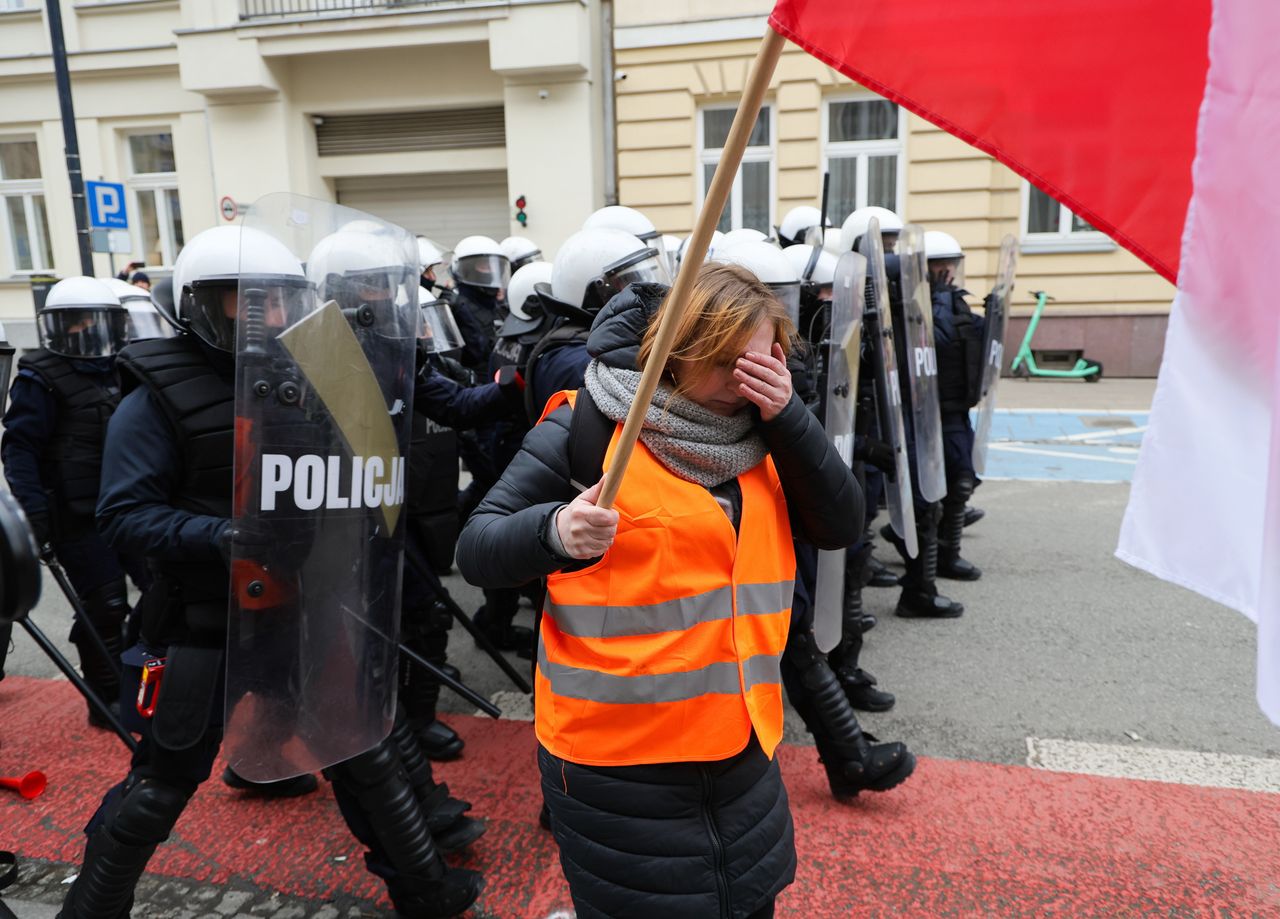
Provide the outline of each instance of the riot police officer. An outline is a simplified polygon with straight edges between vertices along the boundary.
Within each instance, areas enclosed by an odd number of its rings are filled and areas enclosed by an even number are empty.
[[[797,206],[788,211],[777,228],[777,239],[783,248],[807,243],[810,231],[824,226],[830,228],[830,220],[825,221],[821,212],[816,206]]]
[[[981,393],[983,362],[984,320],[972,312],[965,300],[964,279],[964,252],[954,237],[942,231],[928,231],[923,236],[928,265],[938,368],[938,380],[947,486],[939,528],[938,576],[959,580],[973,581],[981,578],[981,570],[960,556],[963,530],[966,524],[967,503],[979,483],[972,461],[975,434],[968,411],[978,403]]]
[[[504,315],[506,290],[511,274],[510,262],[498,243],[491,238],[477,235],[463,238],[454,249],[450,270],[455,286],[455,315],[466,343],[461,352],[461,361],[467,367],[481,371],[487,368],[496,330]]]
[[[173,289],[179,299],[170,318],[184,333],[135,345],[120,356],[125,397],[111,423],[105,447],[98,521],[107,540],[116,547],[145,554],[155,576],[140,605],[141,637],[148,674],[159,672],[161,689],[127,777],[108,793],[87,827],[86,857],[60,913],[67,919],[116,919],[129,915],[135,886],[157,846],[165,840],[198,785],[207,779],[223,737],[221,690],[230,592],[229,557],[234,484],[231,466],[236,447],[234,374],[239,283],[245,278],[265,296],[263,322],[278,329],[312,290],[297,257],[270,235],[248,228],[219,226],[190,240],[175,264]],[[401,754],[402,721],[393,736],[366,753],[327,770],[345,820],[369,850],[365,863],[384,880],[401,915],[429,917],[456,915],[477,897],[483,881],[473,872],[445,867],[433,841],[447,837],[466,807],[415,783]],[[440,805],[428,814],[427,800]]]
[[[57,558],[79,597],[89,622],[73,624],[70,640],[77,646],[85,681],[110,705],[119,697],[118,668],[123,639],[122,628],[128,612],[126,562],[99,537],[94,520],[107,424],[121,397],[114,356],[127,344],[128,314],[106,283],[86,276],[61,280],[51,290],[37,320],[42,347],[22,355],[4,421],[3,460],[5,477],[31,523],[42,554]],[[90,707],[89,724],[106,728],[106,722]],[[129,565],[136,582],[146,581],[139,565]],[[88,632],[91,628],[99,634],[107,654]]]
[[[508,258],[512,278],[518,270],[526,265],[542,260],[542,251],[533,241],[521,236],[509,236],[500,243],[501,252]]]

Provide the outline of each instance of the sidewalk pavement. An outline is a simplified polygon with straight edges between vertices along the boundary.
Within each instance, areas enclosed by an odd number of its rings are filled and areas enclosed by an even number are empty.
[[[1145,411],[1150,408],[1157,380],[1142,378],[1104,378],[1095,384],[1081,380],[1029,379],[1003,378],[997,392],[997,407],[1008,410],[1055,409],[1087,411],[1121,410],[1126,411]]]

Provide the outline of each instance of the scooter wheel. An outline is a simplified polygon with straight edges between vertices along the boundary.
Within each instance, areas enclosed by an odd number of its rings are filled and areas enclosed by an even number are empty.
[[[1094,372],[1087,375],[1084,378],[1086,382],[1093,383],[1099,382],[1103,375],[1103,365],[1099,362],[1093,362],[1096,368]]]
[[[1015,378],[1026,380],[1030,378],[1030,371],[1025,362],[1012,369],[1012,373]]]

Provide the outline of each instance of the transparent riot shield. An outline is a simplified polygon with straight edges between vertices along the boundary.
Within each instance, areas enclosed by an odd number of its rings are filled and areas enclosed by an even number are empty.
[[[905,426],[893,325],[890,314],[888,285],[883,246],[878,219],[873,218],[863,239],[867,254],[868,290],[869,301],[864,315],[865,334],[874,341],[869,353],[874,365],[877,414],[882,438],[894,452],[896,471],[891,481],[886,478],[886,501],[893,530],[905,543],[909,557],[917,556],[918,547],[909,463],[906,448]]]
[[[932,318],[932,299],[929,287],[923,228],[908,223],[900,233],[897,250],[900,260],[904,326],[894,332],[905,336],[908,381],[910,392],[920,496],[926,502],[940,501],[947,492],[941,426],[936,354]]]
[[[866,259],[858,253],[849,252],[840,257],[834,276],[830,331],[825,347],[825,410],[824,425],[827,435],[846,464],[852,466],[852,460],[866,275]],[[818,553],[816,589],[814,599],[814,634],[819,649],[825,653],[836,647],[841,640],[846,551],[842,550],[822,550]]]
[[[402,511],[412,407],[415,344],[420,328],[416,242],[408,231],[358,211],[300,196],[273,193],[255,203],[241,230],[236,369],[235,481],[226,680],[226,745],[231,766],[245,779],[262,782],[313,772],[369,750],[388,735],[394,714],[404,525]]]
[[[985,472],[990,432],[996,406],[996,393],[1001,377],[1003,362],[1003,344],[1008,318],[1016,268],[1017,252],[1016,241],[1012,235],[1005,235],[999,253],[995,283],[985,305],[983,356],[984,361],[972,457],[974,468],[981,477]]]

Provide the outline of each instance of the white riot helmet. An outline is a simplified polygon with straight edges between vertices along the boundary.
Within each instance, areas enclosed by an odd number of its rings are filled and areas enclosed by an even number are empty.
[[[759,230],[752,228],[739,228],[725,233],[722,242],[723,246],[731,246],[743,241],[751,241],[764,242],[778,248],[773,237]]]
[[[716,251],[723,245],[726,235],[717,229],[713,234],[704,261],[708,261],[714,259]],[[682,262],[691,239],[691,235],[681,242],[676,254],[676,261],[677,267]]]
[[[752,272],[761,282],[769,286],[784,307],[794,323],[798,323],[799,316],[801,279],[790,259],[773,244],[761,240],[742,240],[735,244],[728,244],[718,249],[715,260],[741,266]]]
[[[81,276],[64,279],[54,285],[37,316],[37,325],[42,348],[68,358],[96,358],[114,355],[127,344],[128,313],[110,287],[102,281],[91,277]]]
[[[509,283],[511,271],[510,262],[497,241],[485,236],[476,235],[467,237],[458,242],[454,250],[451,272],[456,282],[493,291],[505,290]]]
[[[153,302],[151,293],[117,278],[109,278],[104,281],[112,290],[129,313],[128,324],[128,338],[131,343],[142,340],[174,337],[178,332],[168,321],[164,320]]]
[[[628,206],[612,205],[597,210],[589,216],[582,226],[582,230],[610,228],[624,231],[645,242],[658,239],[659,234],[651,220],[639,211]]]
[[[458,350],[464,347],[465,339],[458,327],[450,305],[434,296],[429,290],[419,287],[417,293],[421,319],[418,336],[429,353],[442,353]]]
[[[306,275],[322,301],[335,300],[343,309],[357,309],[366,304],[402,302],[406,285],[417,287],[411,267],[416,253],[406,252],[403,239],[389,233],[385,227],[370,221],[354,221],[342,229],[323,238],[315,245],[307,259]],[[377,229],[351,228],[354,223],[369,223]]]
[[[777,229],[779,242],[784,249],[792,245],[805,243],[807,234],[811,229],[821,227],[823,223],[822,215],[818,208],[811,206],[798,206],[787,212]],[[831,222],[827,221],[825,225],[830,228]]]
[[[834,276],[837,259],[834,254],[824,249],[810,245],[795,245],[784,248],[782,252],[799,276],[802,283],[814,284],[821,288],[834,284]]]
[[[567,240],[557,254],[553,267],[550,294],[556,301],[594,314],[615,294],[634,282],[671,283],[659,252],[631,234],[617,229],[604,228],[579,231]]]
[[[500,243],[501,251],[509,260],[512,277],[523,266],[542,259],[542,251],[537,245],[527,238],[518,236],[509,236]]]
[[[904,225],[902,219],[895,213],[889,209],[877,206],[867,206],[854,211],[845,219],[839,234],[839,245],[841,253],[855,250],[855,244],[866,232],[871,219],[878,219],[885,252],[893,253],[897,238]]]
[[[965,282],[965,253],[955,237],[943,231],[932,230],[924,232],[924,247],[929,270],[931,283],[950,284],[963,289]]]
[[[177,257],[172,278],[172,295],[177,301],[172,315],[165,311],[173,307],[158,296],[155,301],[162,314],[180,329],[194,335],[211,347],[229,353],[235,353],[238,292],[241,281],[260,285],[287,311],[311,294],[301,263],[284,244],[263,231],[237,225],[215,227],[202,232],[188,242]]]
[[[533,261],[524,265],[513,274],[508,289],[508,305],[510,314],[520,320],[527,321],[534,319],[525,306],[530,297],[536,297],[535,286],[539,284],[550,284],[554,269],[552,263],[543,261]]]

